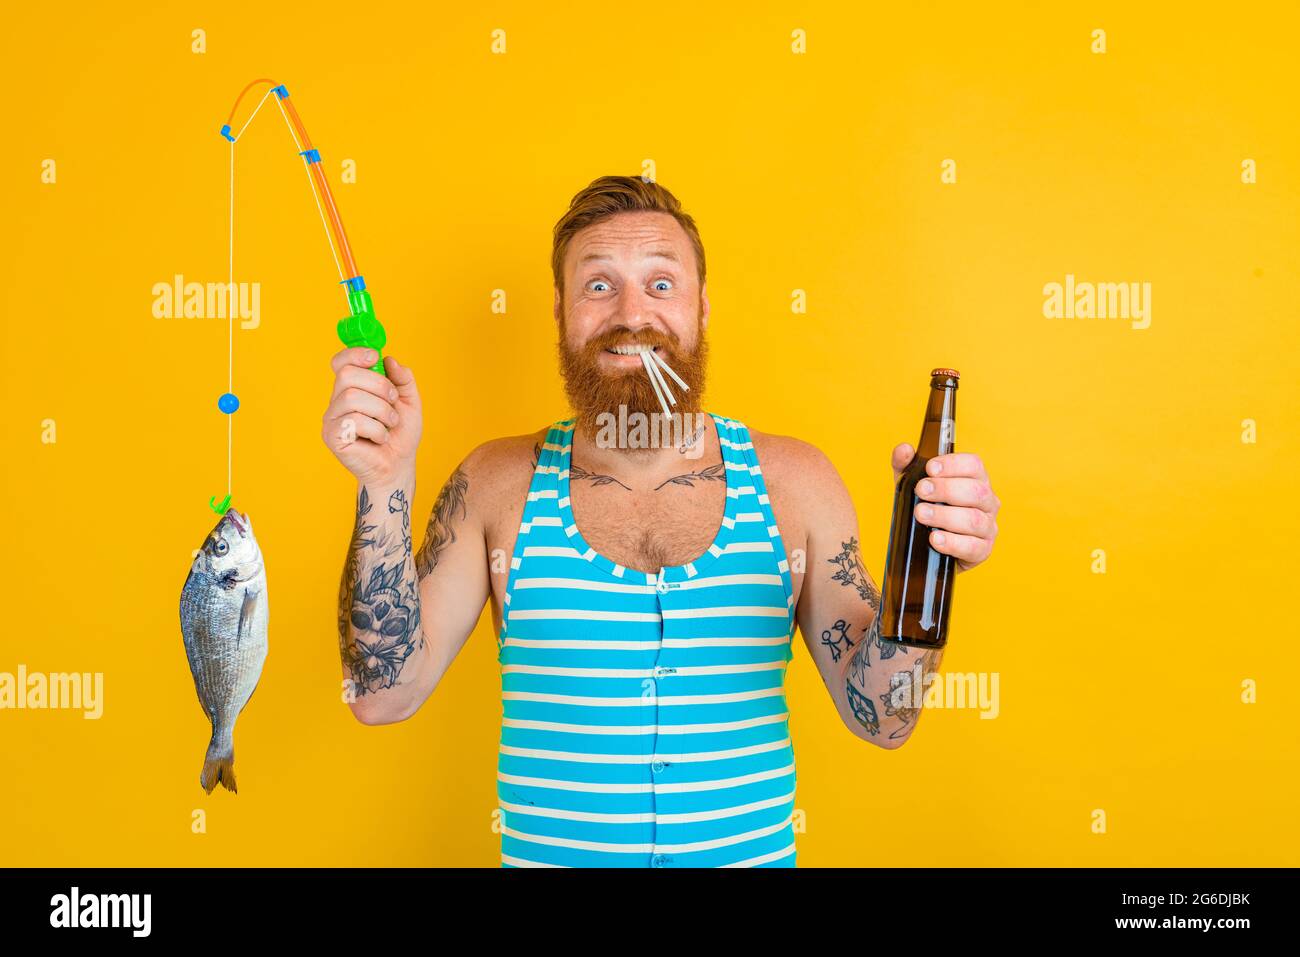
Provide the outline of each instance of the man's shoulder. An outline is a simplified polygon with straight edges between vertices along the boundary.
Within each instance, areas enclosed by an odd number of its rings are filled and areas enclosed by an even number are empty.
[[[836,469],[826,454],[813,443],[795,436],[768,432],[746,427],[762,474],[768,495],[788,548],[801,547],[808,529],[816,523],[826,504],[841,499],[844,485]]]
[[[815,444],[795,436],[767,432],[747,427],[747,431],[764,474],[773,477],[793,477],[800,476],[811,479],[830,478],[837,474],[829,457]]]
[[[536,463],[552,425],[547,425],[533,432],[493,438],[479,444],[464,459],[461,468],[468,473],[482,473],[483,478],[502,469],[511,469],[522,462],[531,469]]]
[[[527,495],[542,448],[553,426],[565,420],[557,420],[532,432],[489,439],[476,446],[463,458],[457,470],[466,486],[467,499],[471,507],[481,512],[486,519],[494,512],[523,499]]]

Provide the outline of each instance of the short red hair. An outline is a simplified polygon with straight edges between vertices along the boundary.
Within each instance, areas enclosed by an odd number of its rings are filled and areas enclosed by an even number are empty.
[[[552,266],[555,285],[562,297],[564,292],[564,264],[567,251],[574,235],[582,229],[623,212],[646,211],[662,212],[673,216],[686,232],[695,253],[699,283],[703,286],[706,275],[704,250],[698,229],[692,217],[684,211],[680,202],[670,191],[655,182],[646,182],[640,177],[608,175],[597,178],[572,198],[569,208],[554,227]]]

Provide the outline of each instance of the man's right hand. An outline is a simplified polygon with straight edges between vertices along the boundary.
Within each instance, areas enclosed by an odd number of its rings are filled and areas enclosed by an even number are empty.
[[[390,356],[384,358],[386,377],[369,369],[375,360],[374,351],[362,348],[349,348],[339,352],[331,359],[334,381],[330,402],[323,416],[322,437],[325,443],[346,468],[363,484],[392,480],[401,475],[414,473],[416,454],[422,431],[422,406],[413,373]]]

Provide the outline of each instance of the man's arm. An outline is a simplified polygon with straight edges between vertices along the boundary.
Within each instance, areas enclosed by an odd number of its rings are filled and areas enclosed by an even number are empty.
[[[410,504],[414,494],[414,475],[406,474],[394,483],[359,484],[354,530],[340,584],[338,616],[341,659],[350,707],[357,718],[367,724],[393,723],[410,717],[430,695],[473,631],[488,596],[487,558],[480,508],[471,507],[470,477],[476,470],[477,454],[472,454],[448,477],[433,507],[419,552],[414,554]]]
[[[339,646],[348,703],[357,718],[367,724],[393,723],[409,717],[427,699],[474,628],[489,593],[483,518],[491,509],[478,504],[474,485],[483,446],[471,453],[446,483],[435,505],[420,553],[414,556],[411,506],[414,500],[416,455],[422,432],[422,407],[413,371],[390,355],[384,358],[385,376],[370,369],[378,355],[369,349],[350,348],[331,358],[334,380],[329,403],[322,418],[322,440],[357,480],[353,530],[339,588],[338,613]]]
[[[826,456],[808,443],[788,439],[786,471],[799,476],[797,501],[807,541],[806,571],[796,616],[805,641],[846,727],[863,739],[892,750],[909,740],[919,720],[924,689],[942,661],[942,649],[920,649],[881,639],[877,629],[881,595],[863,560],[856,511],[842,479]],[[917,518],[931,527],[930,545],[953,558],[958,571],[968,570],[989,558],[997,532],[995,517],[1000,507],[980,458],[970,453],[952,453],[930,459],[927,474],[932,477],[918,487]],[[895,481],[914,456],[913,447],[902,443],[892,451]],[[887,529],[887,513],[878,522],[882,533]],[[887,542],[868,538],[882,550]]]
[[[877,629],[881,595],[862,558],[858,522],[850,496],[829,462],[822,457],[824,496],[813,506],[817,511],[809,520],[806,578],[796,615],[805,643],[846,726],[862,739],[891,750],[904,744],[916,728],[925,676],[938,670],[943,650],[922,650],[880,638]]]

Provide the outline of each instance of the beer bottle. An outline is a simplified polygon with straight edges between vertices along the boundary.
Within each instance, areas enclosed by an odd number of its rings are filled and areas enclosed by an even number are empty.
[[[930,391],[922,430],[915,456],[902,473],[896,487],[882,590],[882,603],[879,615],[879,638],[915,647],[940,648],[946,644],[953,585],[957,569],[953,557],[939,552],[929,545],[931,528],[914,517],[917,504],[916,484],[925,478],[928,459],[954,451],[955,397],[959,375],[954,369],[938,368],[931,370]]]

